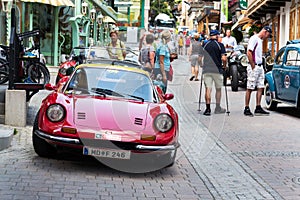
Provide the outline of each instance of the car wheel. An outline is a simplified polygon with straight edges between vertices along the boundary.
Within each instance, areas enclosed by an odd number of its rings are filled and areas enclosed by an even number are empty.
[[[43,139],[38,136],[34,133],[36,129],[37,131],[38,129],[38,120],[39,112],[38,112],[35,119],[33,127],[32,138],[33,146],[35,151],[39,156],[44,157],[51,157],[55,156],[57,152],[55,148],[48,143]]]
[[[268,110],[275,110],[277,107],[278,102],[274,100],[274,98],[272,94],[272,91],[271,91],[268,83],[267,82],[264,90],[264,91],[266,106]]]
[[[236,65],[232,65],[231,68],[231,85],[232,91],[238,91],[238,72],[237,67]]]

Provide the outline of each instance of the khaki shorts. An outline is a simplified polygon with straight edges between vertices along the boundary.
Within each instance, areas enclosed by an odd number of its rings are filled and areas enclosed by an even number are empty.
[[[222,88],[223,84],[223,75],[218,73],[205,73],[204,75],[203,73],[203,77],[204,83],[207,89],[208,88],[212,88],[213,82],[215,83],[215,88]]]
[[[261,66],[255,65],[255,67],[253,71],[250,64],[249,66],[248,64],[247,69],[247,89],[255,90],[255,87],[260,88],[264,88],[264,84],[265,76],[263,66]]]

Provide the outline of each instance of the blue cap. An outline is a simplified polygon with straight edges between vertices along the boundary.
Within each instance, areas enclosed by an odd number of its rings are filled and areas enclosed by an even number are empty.
[[[271,34],[272,34],[272,31],[271,27],[267,26],[265,26],[264,29]]]
[[[215,30],[211,30],[210,32],[210,36],[220,35],[219,31]]]

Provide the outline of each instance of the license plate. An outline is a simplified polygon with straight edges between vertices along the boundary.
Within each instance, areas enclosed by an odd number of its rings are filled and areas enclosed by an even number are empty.
[[[113,158],[116,159],[130,159],[130,155],[131,153],[130,151],[120,150],[103,149],[88,147],[84,147],[83,150],[83,154],[85,155],[89,155],[97,157]]]

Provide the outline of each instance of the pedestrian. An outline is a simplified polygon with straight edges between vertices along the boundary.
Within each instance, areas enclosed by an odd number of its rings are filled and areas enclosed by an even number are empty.
[[[226,52],[232,52],[237,45],[237,41],[236,41],[235,37],[231,36],[231,31],[232,30],[228,29],[226,31],[226,35],[227,36],[223,37],[222,42],[224,44]]]
[[[188,36],[186,36],[185,45],[185,55],[188,55],[188,51],[190,47],[191,43],[191,38],[188,34]]]
[[[148,33],[145,38],[146,44],[142,49],[141,48],[139,60],[143,66],[144,69],[150,73],[151,76],[152,72],[152,71],[154,67],[155,57],[155,49],[153,45],[154,40],[154,36],[152,33]]]
[[[192,74],[189,80],[191,81],[196,80],[194,81],[199,81],[198,77],[199,71],[199,62],[200,56],[199,58],[200,53],[201,43],[199,40],[199,36],[200,37],[198,33],[196,33],[193,35],[193,39],[190,46],[188,54],[190,63],[191,63],[191,74]]]
[[[120,60],[124,60],[126,56],[126,48],[124,42],[118,39],[118,32],[115,30],[114,30],[110,32],[110,34],[111,42],[109,43],[107,48],[110,58]]]
[[[158,75],[162,76],[162,80],[165,86],[164,91],[165,93],[167,89],[167,84],[169,73],[171,63],[170,58],[170,50],[168,46],[168,44],[171,40],[171,33],[169,30],[165,30],[161,32],[161,41],[158,46],[156,52],[155,60],[155,64],[153,72],[155,77],[159,76]]]
[[[203,44],[203,48],[200,49],[200,53],[201,57],[200,61],[202,61],[203,56],[203,63],[200,62],[200,65],[202,68],[203,77],[205,88],[205,93],[206,109],[203,114],[207,116],[211,115],[211,106],[210,108],[211,100],[211,95],[213,82],[217,91],[215,96],[216,100],[216,105],[214,113],[217,114],[225,113],[227,111],[220,106],[221,98],[221,89],[223,85],[223,74],[226,67],[226,53],[225,48],[223,44],[218,42],[219,31],[215,30],[210,30],[210,39]]]
[[[179,53],[178,51],[179,55],[183,55],[183,51],[184,41],[183,36],[181,33],[178,40],[178,49]]]
[[[248,44],[247,51],[247,55],[249,62],[249,64],[247,68],[247,86],[245,98],[245,104],[244,115],[249,116],[253,116],[253,114],[250,109],[249,107],[250,99],[252,91],[256,89],[257,87],[256,100],[256,108],[254,112],[255,115],[269,115],[269,112],[265,111],[261,106],[261,99],[264,88],[264,86],[265,76],[262,61],[263,63],[262,56],[262,44],[263,40],[268,38],[272,34],[272,30],[269,26],[265,26],[260,32],[250,37]]]

